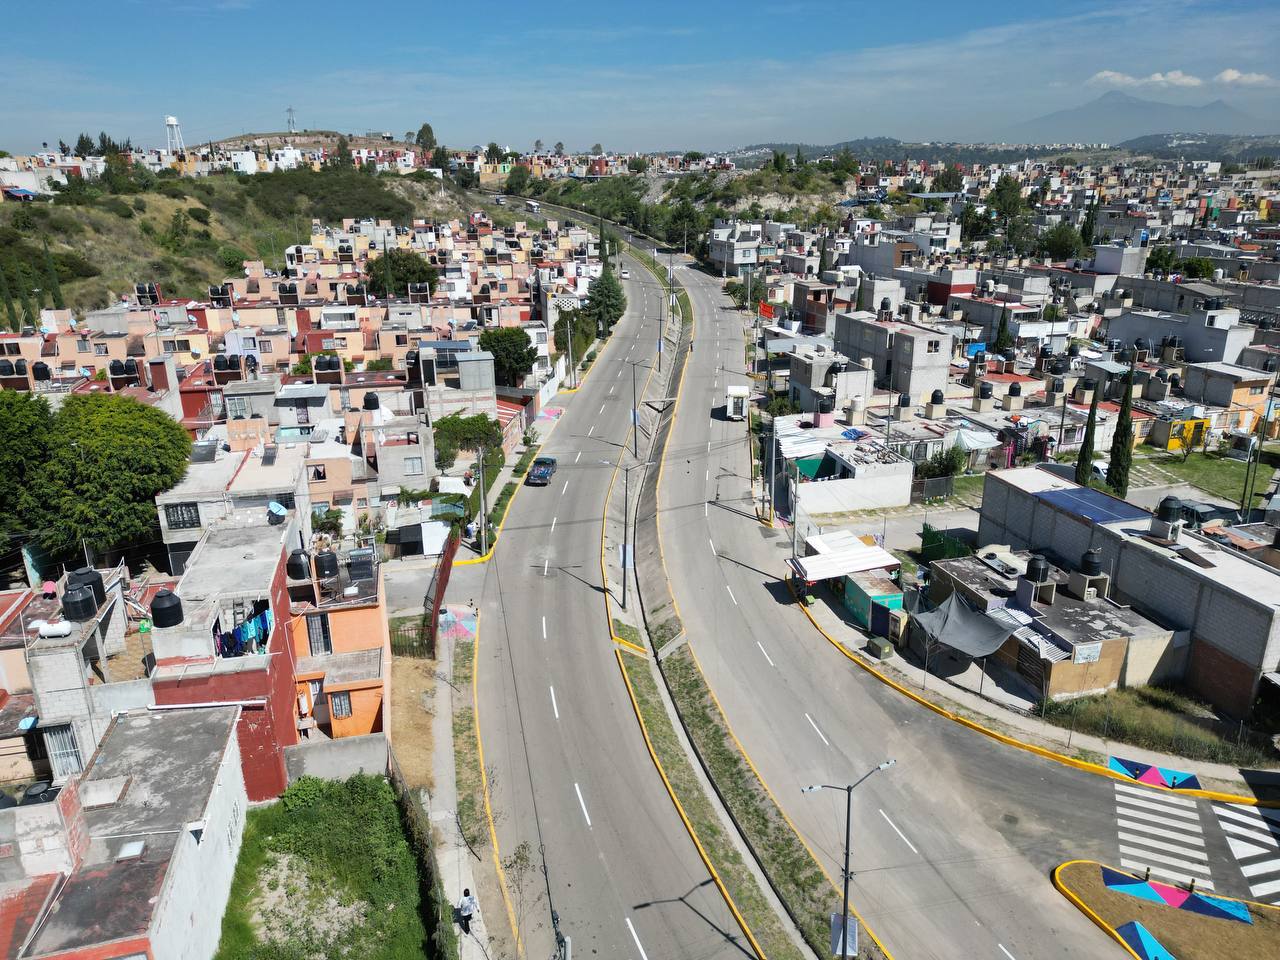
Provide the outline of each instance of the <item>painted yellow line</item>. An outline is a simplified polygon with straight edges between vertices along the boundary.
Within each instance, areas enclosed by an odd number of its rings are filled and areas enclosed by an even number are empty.
[[[1095,861],[1077,860],[1072,860],[1059,865],[1051,874],[1054,887],[1069,900],[1096,925],[1115,940],[1128,954],[1138,960],[1143,960],[1123,939],[1113,927],[1107,923],[1082,900],[1076,893],[1066,886],[1059,876],[1060,872],[1069,865],[1080,863],[1089,864]]]
[[[614,641],[620,646],[628,650],[646,658],[648,657],[648,652],[644,647],[619,637],[615,636]]]
[[[827,632],[799,599],[792,581],[789,577],[786,583],[800,609],[822,636],[848,659],[887,686],[937,714],[1003,744],[1032,753],[1045,759],[1089,773],[1125,783],[1133,783],[1132,779],[1101,765],[1071,757],[999,732],[951,711],[916,693],[875,668]],[[1272,801],[1202,789],[1176,789],[1145,784],[1153,789],[1220,802],[1266,807],[1280,807],[1280,801]]]
[[[724,723],[725,727],[737,749],[760,784],[790,829],[800,842],[836,894],[842,896],[842,888],[836,884],[833,878],[803,835],[788,815],[735,733],[720,702],[707,678],[694,649],[692,641],[687,644],[694,663],[711,698]],[[887,960],[894,960],[893,955],[878,938],[873,930],[851,901],[848,907]]]
[[[756,956],[760,960],[767,960],[766,956],[709,857],[683,807],[656,753],[638,704],[621,652],[615,650],[616,659],[628,692],[629,698],[652,762],[657,770],[676,809],[705,866]]]
[[[480,612],[477,610],[475,635],[473,645],[472,680],[473,719],[485,810],[491,844],[493,863],[498,879],[510,927],[516,946],[518,956],[523,956],[523,944],[519,931],[514,907],[501,861],[498,838],[492,811],[481,733],[478,694],[479,651],[480,633]]]

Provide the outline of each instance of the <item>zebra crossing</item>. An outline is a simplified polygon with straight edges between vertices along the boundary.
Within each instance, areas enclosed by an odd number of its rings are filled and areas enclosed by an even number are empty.
[[[1231,851],[1249,886],[1251,898],[1280,905],[1280,810],[1268,809],[1236,804],[1215,804],[1214,809]]]
[[[1198,804],[1194,800],[1127,783],[1114,783],[1120,866],[1144,876],[1148,870],[1153,878],[1189,885],[1194,882],[1197,889],[1214,890]]]

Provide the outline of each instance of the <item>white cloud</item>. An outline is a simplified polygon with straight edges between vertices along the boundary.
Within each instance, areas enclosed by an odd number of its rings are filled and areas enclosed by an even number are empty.
[[[1233,68],[1226,68],[1213,78],[1215,82],[1227,85],[1254,86],[1271,86],[1276,82],[1266,74],[1255,72],[1243,72]]]
[[[1106,70],[1095,73],[1089,80],[1089,84],[1122,87],[1154,86],[1163,87],[1197,87],[1203,84],[1203,79],[1179,70],[1156,72],[1144,77],[1139,77],[1117,71]]]

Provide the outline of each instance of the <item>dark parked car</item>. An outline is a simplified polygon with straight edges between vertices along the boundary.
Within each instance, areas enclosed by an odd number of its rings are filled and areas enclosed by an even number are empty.
[[[551,457],[536,457],[529,470],[526,481],[527,485],[547,485],[557,469],[557,461]]]

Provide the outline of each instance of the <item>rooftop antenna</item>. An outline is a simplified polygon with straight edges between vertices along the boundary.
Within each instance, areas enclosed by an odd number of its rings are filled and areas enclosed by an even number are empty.
[[[287,109],[287,127],[288,133],[293,134],[297,133],[295,118],[295,109],[290,105]]]
[[[185,153],[185,148],[180,128],[179,122],[176,117],[170,115],[165,118],[167,145],[167,152],[176,155]]]

